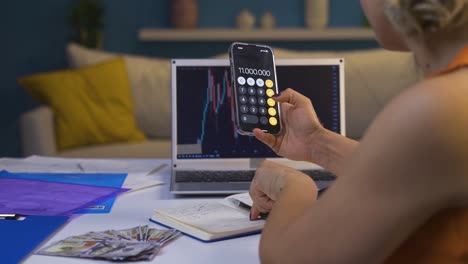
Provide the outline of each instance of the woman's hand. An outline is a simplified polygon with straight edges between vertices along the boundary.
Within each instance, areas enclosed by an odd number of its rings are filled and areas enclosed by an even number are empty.
[[[303,186],[307,184],[311,185],[310,192],[313,193],[318,191],[316,186],[312,179],[307,175],[292,168],[269,161],[264,161],[257,170],[255,176],[252,181],[249,192],[253,202],[253,206],[251,212],[251,219],[257,219],[261,213],[266,213],[271,211],[276,200],[278,199],[282,189],[291,184],[299,184]]]
[[[289,88],[277,96],[275,100],[281,104],[281,110],[282,128],[281,132],[277,135],[268,134],[259,129],[254,129],[254,133],[257,139],[258,139],[268,146],[279,155],[292,160],[312,161],[311,150],[314,139],[325,129],[320,123],[311,102],[309,98]]]

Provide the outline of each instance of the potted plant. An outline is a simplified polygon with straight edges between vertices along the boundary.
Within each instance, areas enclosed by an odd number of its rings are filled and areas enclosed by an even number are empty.
[[[79,36],[78,39],[79,43],[87,47],[92,48],[102,48],[102,31],[104,24],[103,25],[104,8],[99,0],[80,0],[77,5],[72,8],[70,19],[71,24],[77,32]]]

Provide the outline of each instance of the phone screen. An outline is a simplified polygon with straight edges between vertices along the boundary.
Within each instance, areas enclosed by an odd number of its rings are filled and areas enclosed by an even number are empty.
[[[240,134],[251,135],[254,128],[259,128],[268,133],[276,134],[280,132],[280,109],[278,104],[272,97],[278,93],[276,73],[273,50],[267,46],[239,43],[234,43],[230,48],[232,80],[234,89],[234,94],[236,99],[237,129]]]

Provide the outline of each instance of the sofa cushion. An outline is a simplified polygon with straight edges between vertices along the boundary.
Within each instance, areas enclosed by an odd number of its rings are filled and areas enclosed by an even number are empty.
[[[86,48],[77,44],[68,44],[67,51],[70,67],[74,68],[78,68],[95,64],[118,56],[122,56],[125,62],[135,104],[135,115],[138,126],[147,136],[155,138],[160,137],[165,137],[167,138],[171,136],[171,113],[170,100],[171,96],[170,89],[170,63],[169,59],[160,59],[130,55],[105,52]]]
[[[31,75],[19,79],[20,84],[24,86],[31,94],[41,102],[51,107],[55,117],[55,129],[57,140],[57,146],[60,151],[80,146],[127,141],[144,141],[145,137],[142,132],[138,130],[134,117],[133,104],[124,62],[120,57],[96,65],[75,70],[65,70]]]

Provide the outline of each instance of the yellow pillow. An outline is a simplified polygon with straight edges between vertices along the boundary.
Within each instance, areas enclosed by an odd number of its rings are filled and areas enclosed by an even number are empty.
[[[137,128],[129,83],[123,58],[117,58],[96,65],[75,70],[66,70],[32,75],[18,79],[19,83],[27,89],[38,100],[52,108],[55,116],[55,127],[58,149],[62,150],[80,146],[98,144],[132,141],[145,141],[145,135]]]

